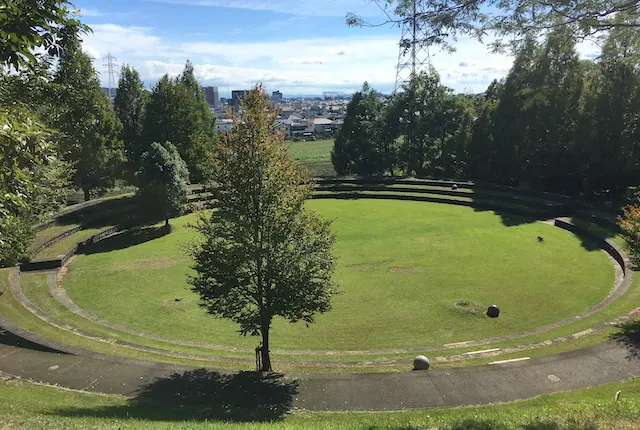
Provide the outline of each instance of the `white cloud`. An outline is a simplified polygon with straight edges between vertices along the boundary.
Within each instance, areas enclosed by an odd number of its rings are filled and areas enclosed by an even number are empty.
[[[303,39],[269,42],[220,43],[206,42],[182,42],[161,38],[155,35],[152,29],[143,27],[127,27],[111,24],[93,25],[94,33],[85,37],[84,49],[94,57],[97,70],[103,70],[101,58],[110,53],[118,58],[119,63],[128,63],[137,68],[147,83],[153,83],[165,73],[175,76],[182,71],[186,58],[194,63],[197,77],[204,85],[218,85],[223,96],[231,90],[247,88],[262,81],[269,90],[280,90],[287,94],[316,94],[330,90],[350,92],[357,90],[365,80],[382,92],[391,92],[395,83],[398,50],[397,39],[389,37],[329,38]],[[459,91],[482,92],[492,80],[502,78],[512,65],[512,57],[501,54],[492,54],[478,42],[470,39],[460,39],[455,53],[433,52],[431,62],[441,75],[443,83]],[[580,46],[581,55],[587,55],[593,51],[593,46]]]
[[[81,8],[79,11],[79,15],[83,17],[98,17],[103,16],[103,13],[102,13],[95,9],[89,8]]]
[[[325,0],[320,2],[313,0],[146,0],[151,2],[190,6],[213,7],[221,7],[250,10],[267,11],[294,15],[317,16],[344,16],[348,12],[356,12],[368,16],[372,15],[377,16],[381,13],[377,6],[370,1],[366,0]]]

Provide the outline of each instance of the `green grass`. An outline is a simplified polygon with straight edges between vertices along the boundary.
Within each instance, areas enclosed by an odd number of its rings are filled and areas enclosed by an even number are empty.
[[[37,249],[45,243],[50,240],[62,233],[73,229],[79,225],[75,224],[73,225],[54,225],[41,231],[37,232],[32,243],[32,248]]]
[[[307,142],[285,142],[289,149],[289,152],[294,159],[306,162],[331,161],[330,154],[334,144],[334,139],[327,139],[325,140],[319,140]]]
[[[189,400],[181,401],[179,405],[161,401],[159,393],[144,402],[130,400],[124,397],[89,394],[29,383],[18,380],[0,380],[0,428],[13,429],[29,429],[40,428],[49,430],[74,429],[153,429],[192,430],[218,428],[233,429],[372,429],[415,429],[500,430],[517,429],[540,430],[635,429],[640,426],[640,379],[604,385],[600,387],[541,396],[530,400],[474,407],[440,408],[383,413],[316,413],[297,411],[284,416],[282,420],[274,422],[223,422],[217,412],[219,408],[206,403],[207,396],[199,398],[192,392]],[[240,399],[227,399],[227,411],[242,420],[248,420],[255,407]],[[622,394],[620,402],[614,402],[614,395],[619,389]]]
[[[601,251],[587,251],[580,240],[570,233],[543,223],[522,219],[520,224],[506,227],[492,211],[478,212],[468,208],[429,203],[361,200],[355,201],[309,201],[310,207],[333,219],[338,238],[336,249],[338,260],[336,278],[342,285],[342,292],[333,299],[333,309],[307,328],[304,324],[289,324],[281,320],[275,321],[272,333],[274,349],[317,350],[374,350],[392,348],[412,348],[484,338],[525,331],[580,313],[605,298],[614,282],[611,264]],[[79,256],[71,263],[65,286],[78,305],[108,320],[147,332],[175,338],[240,347],[255,347],[256,339],[239,337],[232,323],[210,317],[197,306],[197,297],[189,291],[186,281],[190,263],[182,246],[195,237],[193,231],[185,225],[194,219],[190,216],[174,220],[175,230],[169,235],[132,246],[122,238],[114,238],[97,245],[93,254]],[[499,319],[491,320],[482,315],[462,313],[454,305],[459,300],[471,301],[483,307],[496,302],[504,311]],[[544,236],[545,244],[538,244],[534,238]]]
[[[61,255],[64,255],[76,246],[80,242],[85,240],[97,233],[106,228],[107,227],[102,227],[98,228],[89,228],[68,236],[59,241],[55,242],[52,246],[45,249],[40,252],[35,256],[34,260],[43,260],[54,259]]]
[[[336,176],[336,173],[331,162],[330,154],[334,144],[334,139],[328,139],[306,142],[286,142],[290,153],[294,159],[301,161],[309,171],[309,176],[313,177],[328,176]]]

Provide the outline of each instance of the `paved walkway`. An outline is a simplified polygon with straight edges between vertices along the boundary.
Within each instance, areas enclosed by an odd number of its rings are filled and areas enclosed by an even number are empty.
[[[425,372],[386,373],[380,374],[325,374],[287,375],[287,380],[297,382],[297,393],[292,396],[292,407],[316,411],[376,411],[449,406],[475,405],[523,399],[546,393],[589,387],[640,375],[640,359],[631,357],[629,351],[613,343],[607,343],[598,346],[543,358],[505,364],[447,369],[435,369]],[[0,344],[0,371],[32,380],[86,391],[130,395],[134,395],[139,389],[171,376],[181,378],[174,374],[193,376],[192,368],[122,359],[110,360],[34,350]]]

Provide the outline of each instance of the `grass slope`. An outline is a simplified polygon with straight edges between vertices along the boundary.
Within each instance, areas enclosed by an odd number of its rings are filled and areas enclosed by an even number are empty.
[[[611,264],[602,252],[585,250],[581,241],[569,233],[544,223],[521,219],[519,224],[505,226],[494,212],[477,212],[469,208],[425,203],[363,200],[353,201],[309,201],[310,207],[333,219],[338,238],[336,253],[339,259],[336,278],[342,285],[342,292],[334,298],[332,311],[318,317],[316,324],[289,324],[281,320],[275,320],[273,332],[274,349],[353,350],[418,347],[463,341],[525,331],[580,313],[604,298],[612,286],[613,272]],[[239,347],[254,347],[257,340],[238,337],[233,323],[211,317],[198,307],[197,297],[189,291],[186,281],[190,263],[183,245],[194,238],[194,232],[186,225],[194,219],[189,216],[174,220],[175,229],[170,235],[153,238],[140,234],[112,238],[95,246],[89,255],[78,256],[71,264],[65,284],[69,293],[80,306],[114,322],[164,336]],[[504,311],[499,319],[492,320],[455,303],[460,301],[472,302],[481,309],[494,302]],[[536,242],[538,234],[545,238],[544,245]]]
[[[174,430],[223,428],[228,429],[394,429],[428,429],[488,430],[527,429],[531,430],[564,429],[637,429],[640,425],[640,380],[636,379],[585,390],[547,395],[524,401],[475,407],[426,409],[387,413],[319,413],[295,412],[276,422],[223,422],[216,405],[207,404],[207,396],[198,396],[195,386],[187,399],[179,404],[168,404],[157,401],[137,402],[116,396],[94,395],[31,384],[21,381],[0,379],[0,428],[15,429],[45,428],[49,430],[70,429],[168,429]],[[252,409],[245,396],[244,400],[229,398],[225,403],[226,410],[240,421],[250,420]],[[613,401],[616,390],[623,391],[620,402]]]
[[[294,159],[301,161],[309,169],[309,175],[313,177],[324,176],[335,176],[336,173],[331,162],[330,154],[334,144],[334,139],[328,139],[306,142],[286,142],[290,153]]]

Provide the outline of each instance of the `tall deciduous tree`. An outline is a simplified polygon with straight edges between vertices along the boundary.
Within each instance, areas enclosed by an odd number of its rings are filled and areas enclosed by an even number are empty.
[[[140,158],[140,167],[135,176],[141,198],[145,207],[151,211],[158,211],[164,215],[165,225],[169,227],[169,218],[181,213],[183,206],[187,201],[189,174],[186,164],[181,158],[175,146],[168,142],[162,145],[154,141],[148,151],[142,154]]]
[[[262,370],[271,371],[269,332],[274,318],[280,317],[292,322],[300,321],[313,322],[315,314],[328,311],[335,286],[331,279],[334,268],[332,249],[334,238],[330,223],[304,207],[304,203],[312,191],[312,185],[305,181],[305,172],[288,154],[281,135],[271,132],[277,115],[261,86],[251,90],[244,99],[232,130],[223,136],[213,157],[215,167],[213,179],[217,190],[217,210],[201,214],[197,226],[203,240],[192,248],[196,275],[190,279],[194,292],[199,294],[204,308],[214,316],[230,319],[238,324],[241,335],[262,335]]]
[[[482,40],[489,34],[495,37],[492,45],[496,48],[519,46],[529,35],[544,34],[560,27],[565,27],[570,30],[571,37],[585,38],[597,33],[620,28],[640,29],[640,22],[621,22],[616,18],[622,14],[640,17],[640,11],[636,0],[440,0],[373,0],[387,13],[387,19],[381,22],[371,23],[352,13],[347,14],[347,24],[360,27],[388,25],[397,25],[412,19],[415,13],[418,26],[425,27],[429,44],[438,44],[450,48],[460,35],[466,35]],[[405,44],[411,41],[405,40]]]
[[[139,160],[143,147],[143,136],[142,131],[145,108],[148,99],[149,93],[144,87],[143,83],[137,70],[129,65],[124,65],[121,70],[117,92],[114,101],[114,108],[119,119],[122,125],[122,130],[121,137],[124,143],[125,154],[126,154],[129,173],[136,171],[139,166]]]
[[[176,79],[171,79],[167,75],[163,76],[153,89],[147,106],[144,124],[144,133],[147,144],[155,141],[159,142],[170,141],[175,145],[188,166],[192,180],[196,182],[204,181],[211,174],[210,167],[207,163],[215,146],[216,139],[215,126],[215,119],[204,97],[203,91],[194,76],[192,63],[187,62],[184,72]]]
[[[339,175],[353,174],[365,176],[383,173],[388,164],[385,159],[385,147],[380,135],[380,117],[382,110],[382,103],[380,94],[373,89],[365,82],[361,91],[355,93],[347,106],[345,119],[337,134],[331,157],[334,168]]]
[[[123,143],[120,139],[121,125],[111,105],[109,97],[102,91],[90,58],[77,47],[67,50],[61,58],[54,80],[57,87],[57,96],[58,106],[52,113],[52,124],[61,131],[60,148],[65,160],[72,164],[75,170],[73,184],[84,191],[85,200],[89,200],[92,191],[112,187],[124,161]]]
[[[401,134],[404,138],[404,142],[400,149],[400,158],[407,173],[419,176],[431,175],[440,176],[456,175],[456,163],[461,162],[464,152],[464,144],[460,145],[459,140],[463,131],[470,127],[469,120],[464,118],[471,106],[466,107],[463,99],[454,97],[450,89],[440,84],[440,79],[438,74],[433,70],[428,73],[422,73],[412,77],[410,82],[400,96],[403,100],[404,111],[401,120]]]

